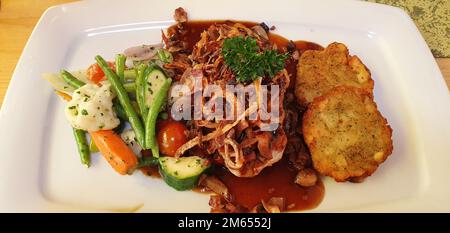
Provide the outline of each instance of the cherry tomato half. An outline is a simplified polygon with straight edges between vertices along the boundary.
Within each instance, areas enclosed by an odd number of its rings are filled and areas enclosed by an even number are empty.
[[[178,121],[170,120],[166,120],[158,122],[158,131],[157,136],[158,144],[160,152],[167,156],[171,156],[171,157],[175,156],[177,149],[185,143],[187,142],[187,129],[184,124]]]
[[[104,73],[97,63],[93,63],[87,70],[87,73],[88,79],[97,84],[101,81],[105,79],[105,75]],[[111,62],[107,62],[109,67],[113,70],[115,70],[115,63]]]

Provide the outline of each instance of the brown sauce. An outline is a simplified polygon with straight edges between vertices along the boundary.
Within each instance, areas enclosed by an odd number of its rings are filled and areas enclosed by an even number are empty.
[[[282,160],[270,167],[266,168],[257,176],[250,178],[243,178],[237,177],[232,174],[225,168],[216,169],[214,172],[225,184],[228,188],[233,198],[233,202],[246,208],[251,209],[263,200],[268,200],[272,197],[281,197],[285,198],[286,207],[288,211],[311,209],[319,205],[323,198],[325,190],[322,182],[319,180],[316,185],[308,188],[302,187],[294,183],[297,171],[290,163],[285,155]],[[218,24],[238,21],[233,21],[220,20],[218,21],[189,21],[182,26],[188,31],[180,39],[187,43],[189,50],[193,48],[200,38],[201,33],[213,24]],[[305,41],[296,41],[294,43],[300,54],[307,50],[321,50],[324,48],[316,43]],[[269,39],[276,44],[280,51],[287,51],[289,40],[279,35],[273,33],[269,33]],[[293,59],[286,60],[286,68],[291,78],[291,87],[293,87],[297,73],[297,61]],[[252,22],[239,22],[250,28],[258,23]],[[173,35],[173,31],[176,30],[176,24],[168,29],[169,36]],[[198,188],[194,190],[200,192],[205,191]]]
[[[324,194],[324,188],[323,183],[319,179],[318,183],[314,186],[306,188],[300,186],[294,183],[294,180],[297,173],[297,170],[291,166],[285,156],[282,160],[270,167],[264,169],[261,173],[254,177],[250,178],[241,178],[235,176],[225,169],[218,169],[217,174],[219,178],[223,181],[228,188],[233,198],[235,203],[247,208],[250,209],[259,204],[263,200],[267,201],[272,197],[281,197],[285,198],[287,210],[300,210],[311,209],[317,206],[322,201]]]
[[[140,171],[145,175],[157,178],[160,178],[161,176],[159,172],[158,166],[151,166],[147,167],[144,167],[140,168]]]
[[[139,169],[144,175],[153,177],[158,178],[162,177],[161,176],[159,172],[159,170],[158,166],[146,166],[148,167],[143,167]],[[151,151],[149,150],[143,150],[141,153],[142,157],[151,157]]]

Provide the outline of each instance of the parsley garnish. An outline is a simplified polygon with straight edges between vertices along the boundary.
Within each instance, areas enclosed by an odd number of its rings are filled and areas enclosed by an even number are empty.
[[[283,69],[285,65],[285,61],[288,57],[288,54],[280,54],[275,50],[266,50],[260,53],[256,39],[249,37],[245,37],[240,36],[238,37],[228,38],[223,41],[222,54],[226,64],[234,73],[238,82],[245,82],[252,81],[259,77],[268,77],[270,78]]]

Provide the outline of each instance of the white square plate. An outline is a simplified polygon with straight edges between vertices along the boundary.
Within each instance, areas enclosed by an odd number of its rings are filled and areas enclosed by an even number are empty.
[[[347,44],[352,54],[357,54],[369,68],[375,81],[375,98],[381,111],[388,120],[393,129],[394,152],[374,175],[361,184],[336,183],[330,179],[324,179],[326,194],[321,206],[311,211],[369,211],[373,212],[390,211],[450,211],[450,188],[448,180],[450,176],[450,96],[441,74],[425,42],[409,17],[399,9],[382,5],[353,1],[308,2],[283,0],[264,2],[258,1],[257,8],[254,1],[163,1],[111,1],[102,0],[80,2],[53,7],[45,12],[28,41],[11,81],[0,115],[0,211],[16,212],[21,211],[116,211],[141,206],[140,211],[183,212],[208,212],[208,196],[192,192],[178,192],[165,185],[162,180],[145,177],[139,172],[132,176],[121,176],[114,172],[100,156],[93,156],[93,166],[88,170],[80,164],[70,127],[64,118],[63,108],[64,104],[53,92],[49,84],[40,78],[43,72],[57,72],[62,68],[73,70],[83,68],[94,62],[94,55],[100,54],[109,59],[129,46],[160,42],[161,30],[172,24],[173,10],[180,5],[187,10],[190,19],[230,19],[263,22],[276,26],[276,33],[293,40],[309,40],[326,46],[329,42],[338,41]]]

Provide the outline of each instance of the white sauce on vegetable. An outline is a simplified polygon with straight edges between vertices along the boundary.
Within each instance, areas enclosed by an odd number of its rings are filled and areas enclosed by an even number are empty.
[[[75,128],[90,131],[107,130],[112,129],[118,126],[120,122],[112,108],[112,101],[115,96],[110,87],[110,83],[106,82],[103,82],[101,87],[94,84],[87,84],[80,88],[75,90],[72,96],[72,100],[68,104],[65,109],[65,114],[71,125]]]

